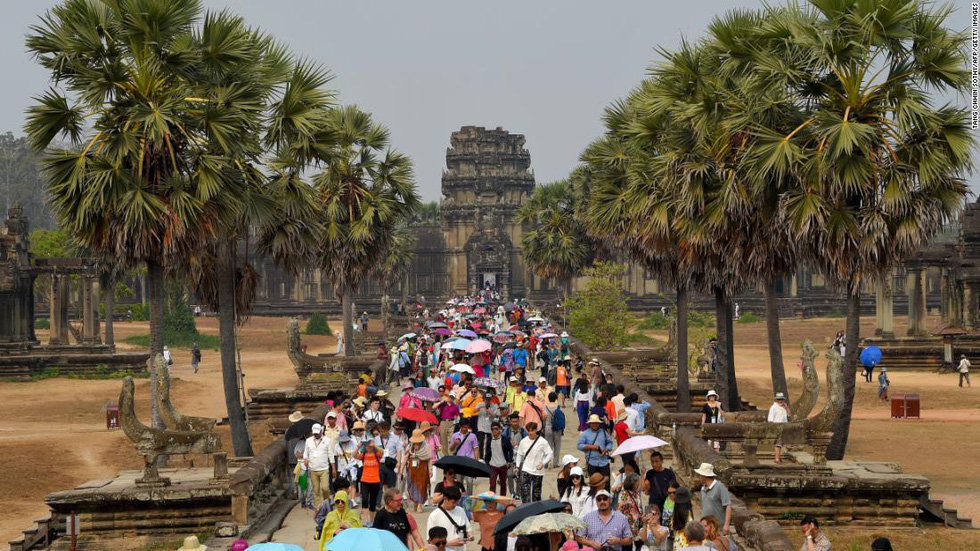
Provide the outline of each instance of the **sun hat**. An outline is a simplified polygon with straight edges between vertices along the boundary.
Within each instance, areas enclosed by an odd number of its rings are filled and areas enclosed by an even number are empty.
[[[364,422],[359,420],[353,424],[352,430],[365,430],[366,426]]]
[[[607,490],[603,489],[596,492],[595,497],[597,498],[601,496],[612,497],[610,493]]]
[[[382,397],[387,396],[388,392],[384,390],[380,390],[374,395],[377,397]]]
[[[775,395],[775,399],[778,400],[785,400],[786,398],[785,394],[782,392],[777,392]]]
[[[312,432],[315,434],[321,433],[323,430],[324,426],[318,423],[315,423],[312,427]]]
[[[421,429],[417,428],[413,430],[412,436],[409,438],[409,442],[414,443],[421,443],[425,441],[425,438]]]
[[[303,416],[302,412],[297,410],[292,413],[288,416],[288,420],[292,423],[295,423],[299,421],[303,418]]]
[[[570,464],[577,464],[579,461],[579,459],[573,455],[569,454],[565,454],[561,459],[561,466],[564,467]]]
[[[563,331],[560,335],[560,337],[567,337],[570,335],[565,331]]]
[[[427,421],[423,421],[420,425],[419,428],[423,433],[430,430],[434,430],[431,424]]]
[[[591,358],[589,362],[590,365],[599,365],[600,361],[596,358]]]
[[[184,538],[183,545],[177,551],[206,551],[207,547],[201,544],[196,536],[192,535]]]
[[[587,420],[587,424],[597,423],[601,424],[602,422],[601,418],[597,415],[595,414],[591,414]]]
[[[338,490],[334,495],[332,501],[335,503],[341,501],[347,503],[349,499],[347,492],[344,490]]]
[[[718,393],[714,390],[709,390],[706,396],[706,397],[710,397],[713,396],[718,397]]]
[[[337,415],[335,411],[331,411],[327,413],[326,417],[329,418],[337,418]]]
[[[587,482],[590,487],[594,487],[605,486],[606,482],[608,481],[608,477],[599,472],[595,472],[589,477]]]
[[[699,475],[711,478],[715,478],[716,476],[711,463],[702,462],[699,467],[699,468],[694,470],[695,473]]]
[[[538,382],[543,381],[547,382],[547,378],[543,376],[541,376],[540,378],[539,376]]]
[[[570,468],[569,475],[569,479],[573,476],[579,476],[584,478],[584,472],[582,468],[577,466]]]
[[[352,403],[362,408],[365,404],[366,406],[366,401],[364,397],[359,396],[353,400],[352,399]]]
[[[683,503],[690,503],[692,500],[692,496],[691,492],[688,488],[684,487],[679,487],[676,491],[674,498],[674,504]]]

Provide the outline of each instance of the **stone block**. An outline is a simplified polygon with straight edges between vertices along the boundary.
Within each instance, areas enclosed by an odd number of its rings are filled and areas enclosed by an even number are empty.
[[[215,536],[220,537],[236,537],[239,533],[239,528],[237,524],[233,522],[222,521],[215,523]]]

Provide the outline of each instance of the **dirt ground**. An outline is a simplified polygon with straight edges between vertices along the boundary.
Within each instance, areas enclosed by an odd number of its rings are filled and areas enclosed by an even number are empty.
[[[104,424],[104,404],[118,401],[120,380],[73,380],[60,378],[26,383],[0,382],[0,511],[0,543],[14,538],[47,511],[42,499],[50,492],[71,488],[86,481],[114,475],[117,470],[139,468],[142,462],[120,431],[107,431]],[[907,472],[927,475],[933,482],[933,496],[943,499],[969,517],[980,518],[980,496],[974,471],[980,452],[980,390],[957,388],[955,376],[922,372],[906,373],[892,373],[893,391],[915,391],[921,395],[923,419],[916,421],[891,421],[887,405],[877,401],[877,385],[860,382],[848,456],[866,460],[900,462]],[[278,387],[295,385],[295,377],[285,353],[285,318],[253,318],[240,330],[246,387]],[[224,415],[218,352],[205,349],[200,372],[195,375],[189,365],[189,349],[176,349],[174,355],[172,400],[180,411],[193,415],[219,417]],[[741,393],[763,409],[772,402],[765,323],[736,324],[736,365]],[[810,337],[819,351],[827,349],[836,330],[843,328],[844,319],[785,320],[781,324],[786,370],[792,395],[800,393],[799,342]],[[911,531],[894,534],[907,544],[897,548],[939,549],[932,542],[965,541],[951,531]],[[136,380],[140,419],[149,421],[148,380]],[[303,337],[311,353],[331,351],[335,345],[333,337]],[[117,341],[129,335],[149,332],[145,322],[116,323]],[[840,531],[840,541],[866,542],[859,548],[867,548],[871,531]],[[198,324],[203,333],[217,334],[216,319],[201,318]],[[873,331],[873,318],[862,324],[862,335]],[[226,428],[221,432],[225,448],[231,448]],[[823,381],[823,357],[817,363]],[[897,322],[896,333],[901,334],[905,327]]]

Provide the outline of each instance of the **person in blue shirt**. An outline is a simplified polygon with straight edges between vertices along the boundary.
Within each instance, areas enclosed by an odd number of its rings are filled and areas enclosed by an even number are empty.
[[[588,474],[600,473],[606,477],[606,486],[608,487],[610,476],[610,458],[613,448],[613,439],[606,430],[602,420],[596,415],[591,415],[588,420],[588,428],[581,433],[577,446],[578,450],[585,452]]]
[[[513,356],[515,363],[521,367],[526,369],[528,360],[528,353],[523,342],[518,345],[518,348],[514,350]]]
[[[645,430],[645,411],[651,407],[651,403],[644,401],[640,401],[637,393],[631,393],[628,397],[632,400],[632,404],[628,406],[638,412],[637,425],[637,429],[641,431]]]

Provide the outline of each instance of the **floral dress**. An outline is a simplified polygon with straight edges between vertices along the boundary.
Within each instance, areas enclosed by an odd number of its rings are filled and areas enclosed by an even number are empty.
[[[641,498],[637,492],[632,492],[624,489],[620,494],[618,509],[627,519],[635,539],[639,539],[639,535],[643,526]]]

